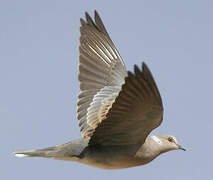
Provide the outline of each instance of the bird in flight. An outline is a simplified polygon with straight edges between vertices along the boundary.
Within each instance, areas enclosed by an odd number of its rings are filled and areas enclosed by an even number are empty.
[[[78,78],[80,82],[80,93],[78,97],[77,110],[77,116],[82,138],[57,146],[41,149],[18,152],[14,152],[14,155],[20,157],[42,157],[63,160],[74,161],[96,167],[106,169],[116,169],[127,168],[146,164],[150,162],[161,154],[173,150],[185,150],[178,143],[175,137],[171,135],[149,135],[152,130],[156,128],[161,124],[163,117],[163,106],[160,94],[151,72],[144,62],[141,67],[134,65],[134,72],[127,71],[125,67],[124,63],[108,33],[97,11],[95,11],[94,20],[90,17],[88,13],[85,12],[86,20],[80,19],[81,24],[80,29],[79,64],[79,71]]]

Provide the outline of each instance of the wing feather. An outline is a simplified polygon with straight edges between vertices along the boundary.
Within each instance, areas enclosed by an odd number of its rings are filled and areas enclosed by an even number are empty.
[[[78,77],[80,82],[80,87],[81,91],[78,97],[78,116],[79,124],[82,136],[86,138],[91,136],[98,123],[100,123],[107,113],[111,105],[114,101],[115,97],[119,92],[127,74],[126,69],[122,60],[112,41],[109,36],[103,23],[100,17],[95,10],[95,23],[91,18],[88,13],[85,13],[86,21],[84,19],[80,19],[81,24],[80,31],[79,61],[79,73]],[[109,94],[113,91],[113,95]]]
[[[128,71],[128,75],[125,80],[125,84],[123,84],[122,88],[104,119],[101,123],[100,122],[92,135],[89,142],[91,144],[112,145],[116,145],[143,144],[146,138],[150,132],[161,124],[163,116],[163,107],[161,97],[152,75],[147,66],[143,63],[141,72],[136,65],[134,69],[134,74]]]

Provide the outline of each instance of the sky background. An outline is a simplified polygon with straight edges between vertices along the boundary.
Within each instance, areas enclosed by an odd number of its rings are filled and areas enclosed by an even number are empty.
[[[213,1],[201,0],[160,0],[121,1],[109,0],[103,1],[41,0],[1,0],[0,5],[0,136],[0,179],[5,180],[21,179],[25,180],[52,179],[100,179],[105,180],[130,179],[189,180],[212,179],[212,154],[213,144],[212,137],[213,121],[212,117],[213,95]],[[110,35],[122,57],[128,70],[132,70],[134,64],[139,64],[143,61],[147,63],[154,76],[162,96],[165,110],[163,124],[151,134],[171,134],[176,136],[180,143],[188,151],[173,151],[162,155],[146,166],[141,166],[127,169],[108,171],[95,168],[73,162],[69,162],[38,158],[17,158],[11,155],[11,151],[41,148],[61,144],[80,137],[76,113],[76,103],[79,90],[77,75],[78,69],[79,21],[80,17],[84,17],[84,12],[88,11],[92,17],[95,9],[99,12]]]

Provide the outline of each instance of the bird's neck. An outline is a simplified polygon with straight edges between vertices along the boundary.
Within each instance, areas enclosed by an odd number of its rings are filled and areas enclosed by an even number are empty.
[[[140,157],[141,158],[145,161],[147,161],[147,163],[151,161],[161,154],[162,153],[162,149],[161,144],[157,143],[153,138],[152,136],[148,136],[146,139],[145,143],[143,144],[136,154],[136,156]]]

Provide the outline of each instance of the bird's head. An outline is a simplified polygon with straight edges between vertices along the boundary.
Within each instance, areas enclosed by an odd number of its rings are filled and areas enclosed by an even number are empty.
[[[174,136],[170,135],[158,135],[156,136],[152,136],[152,139],[161,146],[162,153],[165,152],[167,152],[173,150],[182,150],[186,151],[186,149],[185,149],[180,145],[179,145],[177,140]]]

